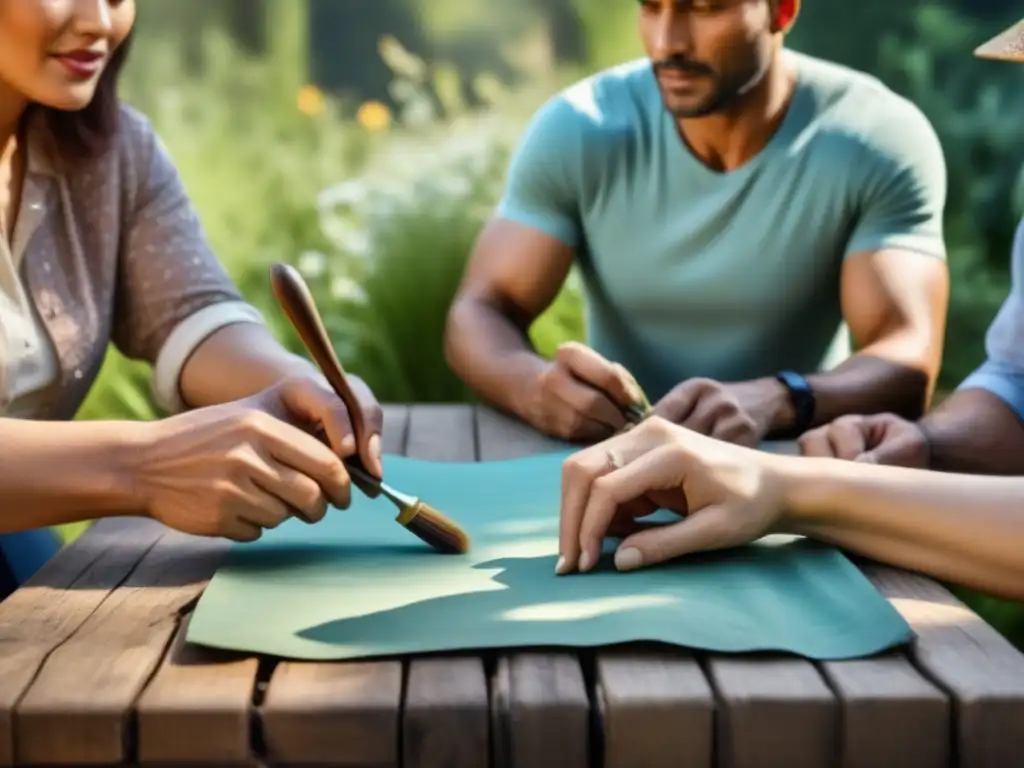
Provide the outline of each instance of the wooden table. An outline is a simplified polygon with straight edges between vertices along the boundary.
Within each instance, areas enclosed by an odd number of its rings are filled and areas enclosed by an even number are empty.
[[[622,768],[727,766],[731,768],[1010,766],[1024,763],[1024,657],[936,583],[880,566],[861,566],[912,625],[919,636],[910,653],[823,665],[781,656],[738,657],[665,651],[515,652],[352,663],[299,663],[202,651],[181,642],[189,612],[229,546],[223,541],[187,537],[144,520],[108,520],[97,524],[0,606],[0,764],[404,766],[410,768],[501,766],[511,768]],[[553,444],[489,409],[420,405],[386,408],[385,450],[430,460],[493,460],[551,448]]]

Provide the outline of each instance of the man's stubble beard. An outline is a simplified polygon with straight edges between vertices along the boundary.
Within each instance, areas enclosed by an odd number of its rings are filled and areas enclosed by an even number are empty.
[[[708,73],[708,77],[712,78],[714,88],[708,97],[693,107],[672,107],[672,98],[658,85],[664,107],[675,119],[692,119],[710,116],[731,109],[743,101],[752,90],[762,83],[770,67],[770,60],[751,62],[752,66],[747,70],[748,74],[741,78],[733,78],[723,81],[720,75]]]

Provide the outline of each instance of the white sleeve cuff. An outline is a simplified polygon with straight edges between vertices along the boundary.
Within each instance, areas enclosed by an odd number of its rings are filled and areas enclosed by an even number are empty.
[[[241,322],[263,323],[264,319],[256,308],[247,303],[232,301],[210,305],[192,314],[175,327],[160,351],[154,369],[152,389],[157,405],[166,412],[173,414],[183,412],[187,407],[180,395],[180,377],[186,362],[199,345],[212,334],[226,326]]]

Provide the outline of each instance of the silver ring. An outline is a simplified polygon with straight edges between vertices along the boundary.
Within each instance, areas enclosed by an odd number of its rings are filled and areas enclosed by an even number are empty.
[[[623,464],[620,456],[612,449],[606,449],[606,455],[608,463],[614,470],[618,470],[622,468]]]

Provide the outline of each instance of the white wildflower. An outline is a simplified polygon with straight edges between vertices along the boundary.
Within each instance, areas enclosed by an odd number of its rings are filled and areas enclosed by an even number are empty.
[[[330,289],[330,293],[331,297],[337,300],[359,302],[365,301],[366,295],[361,286],[351,278],[343,276],[337,276],[331,280]]]
[[[322,212],[338,208],[351,209],[365,202],[370,192],[364,180],[357,178],[334,185],[323,190],[318,196],[316,205]]]
[[[317,251],[305,251],[299,257],[297,261],[297,270],[309,279],[316,279],[322,276],[326,270],[326,266],[327,258],[324,254]]]

